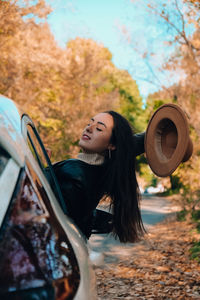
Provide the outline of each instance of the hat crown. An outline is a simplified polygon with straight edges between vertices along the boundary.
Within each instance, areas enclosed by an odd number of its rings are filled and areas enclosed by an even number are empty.
[[[158,125],[156,129],[157,133],[157,135],[160,135],[160,137],[157,142],[161,144],[160,146],[162,155],[163,155],[168,159],[170,159],[174,152],[176,148],[178,141],[178,135],[176,127],[172,121],[168,119],[163,119]]]

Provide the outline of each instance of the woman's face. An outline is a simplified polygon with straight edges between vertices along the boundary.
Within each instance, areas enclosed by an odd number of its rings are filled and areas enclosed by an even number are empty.
[[[79,144],[79,145],[85,153],[102,153],[106,150],[108,149],[113,150],[114,146],[110,143],[110,139],[112,134],[112,130],[114,125],[113,117],[110,114],[106,113],[99,113],[90,120],[88,124],[85,128],[80,139]]]

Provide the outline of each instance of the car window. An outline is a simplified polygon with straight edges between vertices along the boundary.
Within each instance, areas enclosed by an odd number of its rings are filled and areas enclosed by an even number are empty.
[[[23,115],[22,120],[22,129],[22,133],[32,153],[50,184],[52,184],[54,187],[53,191],[65,214],[67,214],[67,210],[66,205],[64,200],[55,174],[49,157],[46,151],[39,134],[33,122],[29,117],[28,115]]]
[[[38,162],[41,168],[44,170],[48,165],[47,161],[45,157],[44,151],[42,151],[41,145],[39,142],[37,137],[36,136],[35,128],[28,124],[27,127],[27,133],[28,137],[27,141],[30,149],[35,158]]]
[[[25,114],[22,117],[22,134],[30,149],[34,157],[43,171],[45,170],[45,168],[49,166],[50,162],[50,160],[43,144],[39,134],[33,122],[29,116]]]

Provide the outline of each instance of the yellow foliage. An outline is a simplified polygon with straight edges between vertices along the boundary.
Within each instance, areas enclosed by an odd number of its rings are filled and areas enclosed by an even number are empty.
[[[16,2],[4,1],[0,2],[0,85],[0,92],[16,101],[30,114],[37,125],[45,144],[52,148],[53,160],[58,160],[75,155],[78,151],[77,142],[82,130],[90,117],[98,112],[113,109],[120,109],[120,103],[123,108],[122,112],[126,115],[130,109],[132,119],[135,120],[142,105],[136,83],[127,72],[118,70],[111,61],[112,55],[108,49],[90,39],[77,38],[68,42],[65,49],[61,49],[56,43],[47,23],[35,23],[34,18],[21,18],[31,13],[44,21],[51,9],[46,6],[44,0],[40,0],[34,5],[28,0],[23,7],[19,7]],[[132,104],[127,104],[131,96]],[[134,125],[138,126],[134,120]]]

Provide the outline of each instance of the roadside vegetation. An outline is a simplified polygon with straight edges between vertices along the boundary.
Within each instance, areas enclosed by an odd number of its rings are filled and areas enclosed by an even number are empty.
[[[200,0],[185,0],[161,1],[149,0],[148,3],[142,0],[141,5],[145,5],[149,15],[157,19],[157,21],[168,34],[168,38],[165,42],[167,47],[173,47],[173,54],[167,58],[161,68],[169,76],[173,76],[177,73],[181,74],[179,82],[170,86],[166,86],[165,83],[152,72],[152,78],[147,79],[160,86],[160,90],[147,98],[146,109],[147,119],[149,119],[155,109],[161,105],[169,102],[177,104],[186,112],[188,119],[190,130],[190,135],[192,139],[194,148],[192,157],[188,162],[181,165],[168,179],[161,180],[153,176],[149,178],[149,185],[157,185],[160,181],[165,187],[164,196],[178,195],[177,199],[181,199],[180,202],[181,211],[177,214],[178,220],[192,222],[196,227],[197,234],[199,233],[200,225],[200,112],[200,40]],[[200,262],[200,249],[199,234],[191,249],[191,256]],[[145,49],[143,56],[149,66],[150,64],[151,57],[155,58],[152,49]]]

